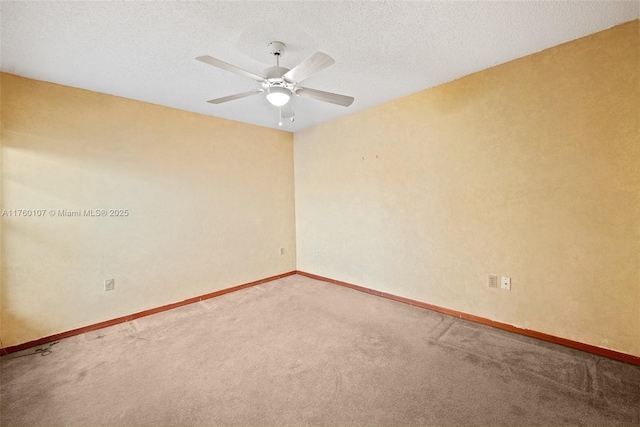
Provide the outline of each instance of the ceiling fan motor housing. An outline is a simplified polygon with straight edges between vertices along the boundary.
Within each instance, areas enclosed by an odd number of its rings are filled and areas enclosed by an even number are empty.
[[[290,70],[284,67],[279,67],[275,66],[277,67],[271,67],[264,70],[265,79],[270,81],[273,80],[273,81],[280,80],[284,81],[285,80],[281,77]]]
[[[290,83],[284,80],[283,75],[289,71],[289,69],[284,67],[277,67],[271,67],[264,70],[265,81],[262,84],[263,88],[267,89],[271,87],[281,87],[293,91],[295,85],[294,83]]]

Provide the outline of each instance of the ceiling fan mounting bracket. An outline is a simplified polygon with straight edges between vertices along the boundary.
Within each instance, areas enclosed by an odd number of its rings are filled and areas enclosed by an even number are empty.
[[[282,56],[284,53],[285,47],[286,47],[284,43],[277,41],[271,41],[268,46],[270,50],[270,54],[276,56]]]

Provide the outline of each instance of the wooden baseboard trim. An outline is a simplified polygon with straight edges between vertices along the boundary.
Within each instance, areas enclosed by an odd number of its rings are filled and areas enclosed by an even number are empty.
[[[0,348],[0,355],[4,355],[55,341],[88,332],[147,316],[179,307],[226,294],[296,274],[296,270],[285,273],[217,291],[178,302],[169,304],[128,315],[105,321],[83,327],[60,333],[38,339],[24,343],[4,348]]]
[[[338,285],[385,298],[445,314],[515,333],[553,343],[631,364],[640,366],[640,357],[571,340],[531,330],[519,328],[514,326],[458,311],[395,295],[325,277],[301,271],[295,272],[300,275]]]

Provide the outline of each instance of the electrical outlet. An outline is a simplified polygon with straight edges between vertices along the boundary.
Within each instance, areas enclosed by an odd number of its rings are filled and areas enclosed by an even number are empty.
[[[108,279],[104,281],[104,289],[105,291],[109,291],[114,289],[114,279]]]
[[[282,257],[284,255],[285,251],[285,249],[281,247],[279,251],[279,253]]]
[[[511,286],[510,278],[508,277],[504,277],[504,275],[501,279],[501,289],[506,290],[510,290]]]
[[[488,286],[492,288],[497,288],[498,286],[497,276],[493,275],[489,275],[488,278]]]

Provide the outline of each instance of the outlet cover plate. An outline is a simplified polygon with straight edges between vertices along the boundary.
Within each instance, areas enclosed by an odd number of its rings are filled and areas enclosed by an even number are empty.
[[[501,289],[506,290],[510,290],[511,286],[510,278],[508,277],[504,277],[504,275],[501,279]]]
[[[495,275],[489,275],[488,278],[488,286],[492,288],[496,288],[498,287],[498,283],[497,276]]]
[[[105,291],[109,291],[114,289],[114,279],[108,279],[104,281],[104,289]]]

